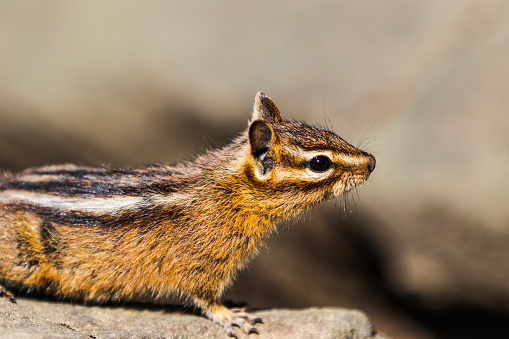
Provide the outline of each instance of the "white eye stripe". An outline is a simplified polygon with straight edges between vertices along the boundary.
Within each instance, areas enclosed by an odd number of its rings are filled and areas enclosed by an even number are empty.
[[[323,180],[329,178],[332,173],[332,168],[331,168],[326,171],[322,172],[316,172],[308,168],[306,168],[306,172],[309,178],[315,180],[313,181],[318,181]]]
[[[338,160],[345,163],[349,165],[362,165],[366,164],[366,159],[362,157],[355,156],[351,156],[346,154],[338,154]]]
[[[316,181],[320,181],[328,178],[333,173],[330,169],[324,172],[315,172],[308,168],[297,170],[293,169],[277,168],[275,173],[277,178],[282,181],[286,179],[302,181],[303,180]]]

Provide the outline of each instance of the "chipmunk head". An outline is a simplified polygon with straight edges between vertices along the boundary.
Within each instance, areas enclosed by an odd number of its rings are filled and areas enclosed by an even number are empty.
[[[343,193],[351,190],[358,184],[366,180],[375,167],[375,157],[349,144],[333,132],[321,127],[312,126],[306,123],[283,120],[275,103],[263,93],[259,92],[256,96],[254,105],[253,114],[248,130],[248,138],[250,149],[250,162],[246,169],[248,179],[254,187],[261,191],[277,193],[285,193],[288,199],[304,200],[297,202],[306,205],[310,205],[331,197],[337,197]]]

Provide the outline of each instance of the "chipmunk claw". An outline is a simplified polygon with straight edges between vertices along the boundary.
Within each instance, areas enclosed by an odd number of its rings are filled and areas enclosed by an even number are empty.
[[[4,297],[12,303],[17,304],[14,294],[13,294],[7,290],[4,286],[0,285],[0,297]]]
[[[254,317],[249,315],[242,309],[231,309],[232,314],[231,319],[224,324],[223,326],[230,337],[238,338],[232,327],[237,327],[241,329],[243,333],[250,334],[252,333],[259,334],[259,333],[255,325],[259,323],[263,323],[262,319],[258,317]]]
[[[260,334],[255,326],[255,325],[263,322],[261,318],[252,316],[246,313],[244,309],[229,309],[221,305],[222,306],[216,306],[214,312],[207,313],[206,316],[223,327],[227,334],[229,336],[233,338],[238,338],[238,337],[233,327],[238,327],[243,332],[247,334],[255,333],[256,334]]]

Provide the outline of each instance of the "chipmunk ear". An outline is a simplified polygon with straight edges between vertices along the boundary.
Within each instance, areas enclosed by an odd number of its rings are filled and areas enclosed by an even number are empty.
[[[270,150],[274,143],[276,137],[273,128],[266,122],[262,120],[255,120],[250,124],[249,129],[248,135],[249,141],[251,148],[251,154],[257,161],[261,166],[261,172],[263,176],[274,167],[274,159],[269,155]]]
[[[274,101],[267,96],[262,92],[258,92],[256,95],[254,104],[253,108],[253,112],[252,121],[259,120],[263,120],[272,123],[278,123],[282,121],[281,116],[278,108]]]

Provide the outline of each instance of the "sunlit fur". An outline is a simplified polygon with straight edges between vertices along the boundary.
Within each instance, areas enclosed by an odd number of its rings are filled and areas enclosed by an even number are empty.
[[[234,313],[220,304],[221,296],[236,274],[256,253],[263,241],[273,230],[278,221],[295,216],[325,199],[337,197],[368,178],[375,165],[375,157],[350,145],[329,130],[299,122],[282,120],[278,108],[272,100],[260,92],[256,96],[252,119],[248,129],[224,148],[208,152],[192,161],[172,166],[150,166],[138,169],[122,169],[68,165],[42,167],[0,177],[0,284],[20,290],[35,290],[67,298],[96,301],[146,299],[158,302],[176,294],[190,298],[208,317],[224,326],[228,334],[234,336],[232,325],[238,325],[248,333],[256,321],[242,313]],[[333,161],[333,167],[321,173],[313,172],[307,164],[315,155],[326,155]]]

